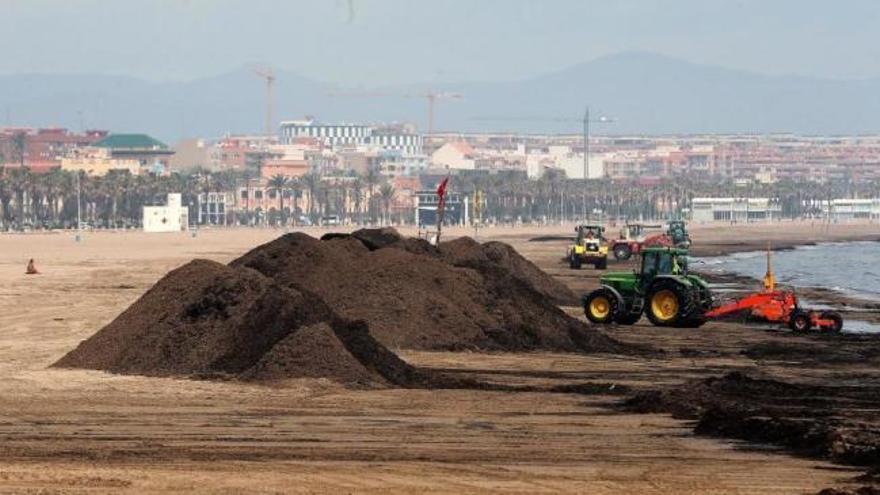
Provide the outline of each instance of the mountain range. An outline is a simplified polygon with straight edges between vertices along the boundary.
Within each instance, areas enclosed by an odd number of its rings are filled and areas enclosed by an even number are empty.
[[[880,133],[880,78],[851,80],[795,76],[776,76],[693,63],[653,53],[627,52],[600,58],[536,77],[510,81],[404,85],[374,88],[344,87],[311,79],[292,72],[276,72],[275,94],[277,119],[298,119],[310,114],[325,122],[414,122],[424,130],[427,118],[427,99],[415,96],[430,91],[460,93],[463,98],[437,101],[435,128],[444,131],[580,132],[583,112],[589,103],[594,117],[608,116],[613,122],[594,125],[594,132],[601,134],[754,133],[785,133],[839,135]],[[182,82],[154,82],[128,77],[101,75],[58,75],[46,74],[0,75],[0,123],[14,125],[102,128],[118,132],[146,132],[171,143],[185,137],[262,132],[265,116],[265,82],[250,69],[244,67],[224,74]]]

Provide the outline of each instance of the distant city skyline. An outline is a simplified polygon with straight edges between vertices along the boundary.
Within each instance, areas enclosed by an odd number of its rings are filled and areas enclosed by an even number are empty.
[[[183,81],[227,73],[248,65],[263,64],[318,80],[352,87],[454,81],[501,81],[534,77],[622,51],[649,51],[694,62],[773,75],[795,74],[834,79],[880,78],[880,31],[880,3],[867,0],[837,1],[682,0],[673,3],[660,0],[578,1],[481,0],[477,1],[337,0],[333,1],[151,0],[136,1],[82,0],[62,3],[49,0],[0,0],[0,42],[9,48],[0,61],[0,74],[115,74],[160,81]]]

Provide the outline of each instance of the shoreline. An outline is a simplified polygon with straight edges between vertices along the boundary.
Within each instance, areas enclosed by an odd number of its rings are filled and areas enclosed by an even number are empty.
[[[836,236],[830,239],[812,240],[806,239],[774,240],[765,242],[757,240],[752,240],[728,243],[712,242],[694,246],[691,254],[696,257],[705,258],[710,258],[726,256],[737,253],[766,252],[768,242],[770,243],[770,250],[774,252],[791,251],[801,247],[840,243],[867,242],[880,242],[880,234],[859,234],[848,236],[849,235]]]

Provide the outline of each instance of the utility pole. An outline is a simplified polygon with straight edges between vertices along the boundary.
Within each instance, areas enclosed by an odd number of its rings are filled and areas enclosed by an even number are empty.
[[[582,198],[583,203],[582,208],[583,221],[586,221],[587,212],[586,209],[586,194],[589,169],[590,145],[590,125],[592,122],[599,123],[611,123],[615,121],[609,117],[602,116],[595,120],[591,120],[590,108],[588,104],[585,110],[584,116],[582,121],[583,125],[584,153],[583,177],[584,181],[584,186]]]
[[[616,120],[605,116],[601,116],[595,120],[591,118],[590,106],[586,106],[583,118],[528,118],[506,117],[495,118],[491,117],[483,117],[477,118],[474,120],[497,121],[532,121],[536,122],[540,121],[551,122],[580,122],[583,127],[584,153],[583,172],[584,187],[582,194],[582,215],[586,221],[587,213],[587,204],[586,200],[587,184],[589,173],[590,143],[590,123],[612,123]],[[576,203],[573,203],[572,215],[576,210]]]
[[[586,193],[587,187],[590,147],[589,138],[590,130],[589,126],[590,120],[590,107],[586,106],[583,122],[584,154],[584,168],[583,172],[584,186],[582,193],[582,223],[587,221]]]
[[[81,238],[81,181],[80,177],[81,175],[81,171],[77,171],[76,174],[77,200],[77,233],[75,237],[76,242],[80,242]]]

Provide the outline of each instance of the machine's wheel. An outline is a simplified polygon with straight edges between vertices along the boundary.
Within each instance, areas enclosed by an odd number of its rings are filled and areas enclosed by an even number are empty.
[[[617,323],[623,325],[632,325],[638,322],[641,318],[642,314],[640,313],[627,313],[619,315],[617,319]]]
[[[632,251],[630,246],[626,243],[617,244],[614,248],[614,255],[616,260],[621,261],[629,260],[632,255]]]
[[[791,314],[789,321],[789,326],[792,331],[797,332],[806,332],[810,330],[812,326],[812,323],[809,314],[801,311]]]
[[[843,327],[843,318],[839,313],[831,311],[822,312],[819,319],[827,320],[831,320],[835,322],[831,327],[827,327],[826,331],[830,332],[837,333],[841,331]]]
[[[582,258],[573,251],[569,255],[569,261],[571,269],[580,269],[582,264]]]
[[[620,310],[618,300],[614,293],[606,288],[600,288],[592,292],[584,298],[584,306],[585,314],[588,320],[594,323],[601,324],[610,324],[616,321]]]
[[[655,326],[671,326],[676,327],[683,326],[692,316],[694,303],[685,287],[678,283],[668,280],[659,282],[651,288],[647,296],[646,305],[646,312],[648,317]]]
[[[608,269],[607,268],[607,257],[596,261],[594,265],[595,269],[602,270]]]

